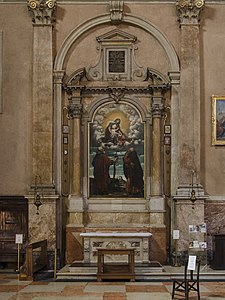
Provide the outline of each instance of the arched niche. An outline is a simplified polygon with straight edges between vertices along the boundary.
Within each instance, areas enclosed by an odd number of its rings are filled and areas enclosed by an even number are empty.
[[[105,25],[109,24],[110,20],[110,16],[108,15],[101,15],[86,21],[82,24],[73,30],[67,37],[62,44],[56,56],[54,67],[54,78],[55,76],[54,84],[54,103],[55,101],[54,112],[55,124],[61,119],[62,88],[64,73],[63,68],[64,62],[68,54],[71,47],[75,41],[84,34],[93,28],[99,25]],[[128,24],[133,26],[137,26],[143,30],[147,32],[157,40],[164,50],[167,57],[168,57],[170,69],[169,71],[169,75],[172,85],[179,85],[179,65],[177,56],[175,51],[173,47],[169,41],[163,33],[158,30],[155,26],[148,21],[142,20],[139,16],[135,16],[131,14],[125,14],[123,20],[124,24]],[[61,140],[61,126],[55,125],[55,141],[56,146],[55,151],[55,181],[60,191],[61,177]],[[175,90],[173,87],[171,94],[171,98],[173,99],[172,104],[176,103],[179,97],[179,92],[175,86]],[[174,157],[176,156],[176,151],[173,151]]]

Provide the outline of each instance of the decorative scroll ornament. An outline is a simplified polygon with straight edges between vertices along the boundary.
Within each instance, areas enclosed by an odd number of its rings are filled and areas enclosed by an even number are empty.
[[[124,90],[120,88],[110,88],[110,96],[117,104],[124,96]]]
[[[54,20],[53,15],[53,13],[56,7],[56,0],[27,0],[27,4],[29,11],[31,11],[33,14],[33,23],[38,24],[52,24]]]
[[[200,19],[200,13],[204,7],[205,3],[205,1],[203,0],[178,0],[176,4],[178,16],[178,19],[181,25],[184,24],[197,24],[198,26]]]
[[[112,23],[118,23],[122,21],[123,17],[124,4],[123,1],[117,1],[114,0],[110,1],[110,16]]]

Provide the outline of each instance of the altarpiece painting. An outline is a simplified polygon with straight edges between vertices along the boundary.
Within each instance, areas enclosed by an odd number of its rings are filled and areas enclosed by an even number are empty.
[[[144,125],[141,116],[136,107],[127,102],[122,102],[116,103],[108,103],[101,106],[96,110],[92,121],[89,125],[89,193],[90,197],[110,198],[119,198],[123,197],[140,198],[144,198],[144,158],[145,160],[144,145]]]

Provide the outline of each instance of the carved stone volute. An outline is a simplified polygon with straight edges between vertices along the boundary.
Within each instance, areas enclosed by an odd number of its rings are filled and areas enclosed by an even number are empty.
[[[43,25],[51,25],[55,20],[53,17],[53,13],[56,7],[56,0],[28,0],[27,3],[27,4],[29,11],[31,11],[33,15],[33,22],[34,24]]]
[[[117,1],[114,0],[110,1],[110,14],[111,22],[115,24],[116,23],[120,23],[122,21],[123,17],[124,4],[123,1]]]

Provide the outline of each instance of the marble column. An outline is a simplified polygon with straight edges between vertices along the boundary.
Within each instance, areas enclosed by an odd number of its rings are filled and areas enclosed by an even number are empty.
[[[177,187],[179,183],[179,175],[178,177],[180,163],[179,162],[179,157],[180,153],[179,148],[179,128],[180,124],[179,119],[180,94],[180,72],[169,72],[169,76],[171,85],[171,188],[171,193],[173,196],[176,192]]]
[[[55,0],[50,1],[44,0],[39,1],[35,0],[27,1],[28,8],[32,16],[33,26],[33,84],[32,88],[33,92],[32,104],[32,169],[31,188],[29,195],[26,196],[29,200],[28,229],[29,233],[29,242],[34,242],[47,239],[48,245],[48,252],[49,264],[53,266],[53,255],[56,244],[59,229],[56,218],[59,204],[59,198],[55,190],[53,178],[53,87],[53,13],[55,9]],[[34,204],[35,189],[40,193],[40,199],[42,204],[39,208],[39,214],[37,214],[37,208]],[[38,182],[34,183],[36,178],[38,178]]]
[[[53,188],[53,155],[52,151],[53,147],[52,140],[53,142],[53,80],[52,76],[53,66],[53,44],[52,40],[53,22],[53,14],[55,7],[55,1],[42,1],[30,0],[27,2],[29,11],[32,13],[33,27],[33,115],[32,122],[33,120],[32,129],[33,127],[32,136],[32,155],[33,177],[37,176],[41,177],[42,184],[46,187]]]
[[[171,210],[172,230],[176,229],[180,230],[180,238],[176,243],[176,249],[178,253],[185,256],[190,253],[189,243],[194,236],[190,236],[189,229],[189,225],[196,225],[204,223],[204,201],[206,197],[204,194],[204,190],[200,184],[200,95],[200,41],[199,37],[200,33],[200,14],[204,6],[204,0],[195,1],[191,0],[184,1],[178,0],[176,6],[178,17],[180,24],[180,93],[176,88],[176,84],[173,88],[179,102],[176,109],[174,102],[176,98],[172,99],[173,126],[172,131],[172,175],[175,181],[172,185],[173,203],[174,204]],[[191,200],[191,191],[194,190],[196,200],[194,206]],[[200,234],[194,238],[199,241],[204,241],[204,236]],[[172,250],[175,250],[175,241],[171,240]],[[169,74],[172,80],[174,74]],[[193,174],[196,175],[193,182]]]
[[[191,180],[191,173],[194,169],[198,177],[200,173],[200,93],[200,48],[199,44],[200,38],[199,39],[200,31],[200,13],[204,6],[204,1],[202,0],[197,1],[191,0],[184,1],[180,0],[177,3],[177,9],[180,25],[180,32],[181,36],[180,43],[180,65],[181,69],[180,86],[181,86],[180,93],[180,102],[179,111],[180,115],[179,120],[179,142],[180,146],[179,169],[179,184],[185,184]]]
[[[162,194],[162,167],[161,160],[162,162],[161,147],[161,142],[162,138],[161,133],[162,132],[161,128],[163,112],[163,107],[162,96],[158,96],[158,97],[153,96],[152,111],[152,124],[153,128],[152,139],[152,174],[151,191],[151,195],[154,196],[161,196]]]
[[[151,253],[157,253],[154,257],[164,263],[166,260],[167,253],[166,252],[166,238],[165,215],[165,200],[163,195],[162,186],[162,179],[163,181],[162,170],[163,159],[162,152],[162,120],[164,113],[163,95],[160,92],[159,95],[153,95],[152,100],[152,156],[151,162],[152,166],[151,181],[151,194],[149,203],[150,219],[150,231],[153,235],[154,238],[151,243]]]
[[[77,95],[73,94],[74,95],[69,97],[68,114],[70,119],[71,127],[71,134],[70,138],[71,142],[71,181],[70,194],[71,196],[69,200],[69,210],[83,211],[83,203],[81,193],[81,123],[80,125],[81,119],[82,107],[81,100],[81,96],[78,91]]]
[[[68,116],[69,114],[71,128],[70,133],[70,139],[71,143],[70,148],[70,155],[71,159],[70,164],[71,171],[70,178],[71,183],[70,190],[70,194],[68,200],[68,205],[67,210],[68,216],[66,228],[66,262],[69,263],[73,262],[75,260],[83,260],[82,247],[82,240],[79,234],[83,231],[84,225],[84,221],[83,198],[81,188],[81,160],[81,116],[82,112],[81,95],[80,91],[73,91],[73,94],[68,97],[69,104],[68,107]]]

